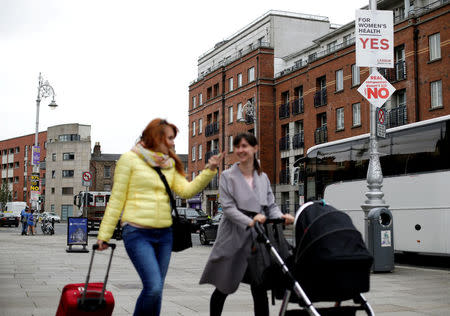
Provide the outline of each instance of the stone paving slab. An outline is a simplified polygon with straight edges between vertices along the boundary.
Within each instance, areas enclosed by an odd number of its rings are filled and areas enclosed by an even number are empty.
[[[19,236],[19,230],[12,228],[0,228],[0,248],[3,252],[0,256],[0,316],[55,315],[62,289],[67,283],[84,283],[91,253],[66,253],[66,235],[44,236]],[[379,273],[371,275],[371,291],[365,295],[375,311],[376,315],[415,315],[450,316],[450,270],[420,268],[398,265],[393,273]],[[172,257],[163,295],[162,315],[195,316],[209,316],[209,299],[213,290],[212,286],[197,284],[212,246],[196,246],[181,253],[175,253]],[[141,289],[140,280],[126,253],[122,243],[118,241],[107,288],[113,292],[116,302],[113,315],[118,316],[132,315],[136,299]],[[253,315],[253,305],[249,285],[242,284],[236,293],[228,297],[224,309],[224,316]],[[110,251],[105,252],[96,253],[91,281],[103,281],[105,269]],[[278,315],[281,301],[277,301],[275,306],[270,306],[271,315]],[[90,246],[95,242],[95,238],[89,237]],[[358,316],[366,313],[360,312]]]

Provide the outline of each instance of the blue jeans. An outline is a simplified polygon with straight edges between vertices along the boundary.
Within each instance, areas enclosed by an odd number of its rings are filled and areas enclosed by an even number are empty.
[[[146,229],[134,227],[126,224],[123,228],[122,236],[126,250],[141,279],[143,285],[143,289],[138,298],[135,307],[134,316],[138,316],[142,315],[149,316],[160,316],[162,293],[171,255],[172,247],[172,228],[154,229]]]

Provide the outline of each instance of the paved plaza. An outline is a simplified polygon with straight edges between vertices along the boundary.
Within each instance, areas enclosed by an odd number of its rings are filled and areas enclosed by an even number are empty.
[[[18,228],[0,228],[0,316],[55,315],[62,288],[65,284],[84,282],[91,253],[66,253],[66,235],[62,233],[52,236],[37,235],[33,236],[20,236]],[[420,268],[397,264],[394,273],[371,274],[371,291],[365,295],[377,315],[450,315],[450,269]],[[181,315],[185,316],[198,315],[208,316],[209,300],[213,287],[206,285],[199,285],[198,281],[212,246],[201,246],[197,244],[193,248],[180,253],[173,253],[164,291],[162,315]],[[118,241],[107,288],[113,292],[116,302],[113,316],[131,315],[141,286],[139,278],[126,254],[122,241]],[[242,284],[234,295],[229,296],[225,304],[223,315],[253,315],[253,307],[249,286]],[[110,250],[96,254],[91,281],[103,281],[104,272]],[[271,315],[278,315],[281,301],[277,301],[275,306],[271,306]],[[95,242],[95,237],[89,237],[90,246]]]

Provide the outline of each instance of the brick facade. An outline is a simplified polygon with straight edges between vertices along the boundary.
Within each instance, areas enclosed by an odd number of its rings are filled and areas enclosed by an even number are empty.
[[[25,201],[30,206],[30,183],[33,167],[31,163],[32,159],[32,146],[34,146],[35,134],[31,134],[0,141],[0,153],[1,161],[0,168],[1,172],[0,185],[5,181],[9,184],[12,195],[12,201]],[[42,198],[45,194],[45,177],[46,173],[45,166],[46,148],[47,132],[45,131],[38,134],[38,140],[40,147],[41,166],[40,171],[40,188]]]

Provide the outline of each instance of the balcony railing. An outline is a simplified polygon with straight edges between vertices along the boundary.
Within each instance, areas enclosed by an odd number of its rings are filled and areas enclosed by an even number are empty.
[[[218,154],[220,152],[217,149],[215,150],[213,150],[205,153],[205,160],[207,163],[210,157]]]
[[[326,88],[325,88],[318,91],[316,92],[314,96],[314,105],[315,107],[319,107],[327,104],[327,92]]]
[[[279,147],[280,151],[287,150],[291,149],[290,148],[290,143],[289,136],[285,136],[285,137],[280,138]]]
[[[379,68],[378,70],[380,74],[390,82],[393,82],[402,80],[406,79],[406,62],[404,61],[401,61],[394,63],[394,68]]]
[[[407,124],[407,110],[406,105],[402,105],[388,111],[387,115],[388,117],[388,128],[395,127]]]
[[[205,127],[205,136],[208,137],[219,133],[219,126],[218,122],[213,122],[215,123],[210,124]]]
[[[324,125],[315,130],[314,137],[315,135],[315,144],[319,144],[327,142],[327,127],[328,126]]]
[[[289,103],[285,103],[287,104],[282,104],[279,109],[279,118],[281,119],[286,118],[290,116],[289,105]]]
[[[281,170],[279,176],[280,180],[280,184],[288,184],[290,183],[290,179],[289,174],[290,176],[289,170],[288,168],[284,170]]]
[[[292,114],[295,115],[299,114],[304,113],[304,101],[303,97],[300,97],[299,99],[292,101]]]
[[[294,135],[292,141],[293,145],[293,149],[303,148],[304,146],[304,135],[303,131],[299,133]]]

